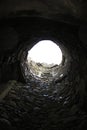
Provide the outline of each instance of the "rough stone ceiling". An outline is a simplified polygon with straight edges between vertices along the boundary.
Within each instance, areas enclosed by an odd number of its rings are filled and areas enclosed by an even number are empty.
[[[87,5],[87,1],[85,0],[1,0],[0,3],[0,14],[1,18],[3,16],[7,16],[11,13],[13,12],[16,13],[19,11],[25,11],[32,10],[36,11],[40,13],[44,16],[46,15],[47,16],[52,17],[50,16],[55,16],[55,17],[59,14],[74,16],[74,17],[79,19],[82,20],[86,21],[87,19],[87,8],[86,10]]]

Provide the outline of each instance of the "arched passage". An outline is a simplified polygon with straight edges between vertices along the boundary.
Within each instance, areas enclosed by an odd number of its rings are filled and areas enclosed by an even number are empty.
[[[50,40],[43,40],[41,41],[40,41],[36,44],[28,51],[27,60],[30,70],[32,74],[37,76],[40,77],[45,77],[43,76],[47,77],[48,76],[49,78],[49,75],[52,76],[56,75],[56,71],[55,69],[51,69],[55,67],[53,66],[56,66],[56,70],[60,64],[61,64],[62,60],[62,52],[58,45],[52,41]]]

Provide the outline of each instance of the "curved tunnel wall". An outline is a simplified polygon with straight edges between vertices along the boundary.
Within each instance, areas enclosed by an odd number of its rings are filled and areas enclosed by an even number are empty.
[[[81,122],[85,119],[83,110],[87,113],[87,104],[86,106],[87,98],[87,86],[86,88],[87,80],[87,64],[86,57],[87,55],[86,50],[83,45],[79,39],[79,34],[78,36],[79,29],[79,25],[75,25],[57,22],[57,21],[50,20],[39,18],[27,18],[19,17],[21,18],[9,19],[5,20],[1,25],[3,29],[5,24],[6,29],[10,27],[14,28],[9,31],[5,31],[4,33],[0,32],[0,43],[2,43],[0,48],[0,69],[1,73],[0,78],[1,83],[5,83],[12,79],[22,82],[20,83],[16,83],[8,95],[4,100],[5,102],[4,107],[0,107],[1,111],[5,110],[5,114],[9,115],[9,119],[13,126],[17,127],[25,128],[25,127],[29,128],[32,126],[33,129],[37,128],[37,125],[41,126],[42,124],[42,129],[50,127],[48,129],[54,128],[54,123],[56,128],[61,128],[65,129],[65,127],[71,129],[73,127],[79,128],[79,124],[85,122]],[[28,50],[32,48],[36,43],[43,39],[50,39],[54,41],[59,43],[60,46],[67,61],[65,65],[64,71],[61,69],[65,75],[60,78],[56,78],[51,82],[44,82],[37,80],[32,76],[28,78],[28,83],[23,83],[26,79],[24,72],[25,68],[25,64],[21,68],[21,64],[26,62],[27,54]],[[9,36],[13,32],[9,33],[11,30],[15,30],[14,34],[15,38],[10,39]],[[2,39],[8,39],[8,43],[15,43],[13,47],[12,45],[7,46],[7,40]],[[12,93],[16,93],[16,97],[14,99],[14,94],[11,98]],[[18,122],[14,117],[16,114],[18,118]],[[12,107],[7,106],[11,103]],[[3,113],[1,113],[3,118]],[[5,34],[8,33],[9,35]],[[59,121],[61,124],[60,126]],[[6,48],[5,46],[6,43]]]

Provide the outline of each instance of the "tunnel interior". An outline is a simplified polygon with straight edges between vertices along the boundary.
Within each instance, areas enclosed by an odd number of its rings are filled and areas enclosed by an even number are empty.
[[[50,19],[42,17],[30,16],[15,16],[13,17],[5,18],[1,19],[0,30],[0,89],[0,128],[3,129],[7,127],[7,129],[14,129],[14,130],[18,129],[25,130],[29,129],[34,130],[66,130],[81,130],[87,128],[87,85],[86,87],[87,81],[87,63],[86,59],[87,55],[87,50],[86,45],[84,45],[81,39],[81,25],[76,23],[70,23],[62,21],[61,22],[55,19]],[[31,50],[38,42],[43,40],[45,41],[47,40],[51,40],[59,46],[62,52],[62,60],[60,64],[51,64],[47,65],[42,63],[35,62],[31,60],[29,62],[27,59],[29,50]],[[41,55],[42,51],[38,54]],[[50,51],[50,45],[49,48]],[[45,58],[46,60],[46,55]]]
[[[48,79],[49,75],[51,77],[54,77],[58,74],[56,73],[57,69],[55,72],[55,67],[58,68],[60,67],[57,67],[61,64],[62,60],[62,52],[58,45],[53,42],[54,41],[47,40],[44,40],[40,41],[28,51],[27,59],[26,63],[27,61],[27,65],[29,69],[30,67],[30,72],[34,75],[40,78],[41,78],[45,79],[44,78]]]

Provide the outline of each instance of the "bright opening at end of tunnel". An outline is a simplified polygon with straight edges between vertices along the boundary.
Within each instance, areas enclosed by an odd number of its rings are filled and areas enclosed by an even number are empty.
[[[51,65],[57,65],[61,64],[62,60],[62,52],[58,45],[52,41],[50,40],[43,40],[41,41],[40,41],[31,48],[28,52],[27,60],[29,61],[30,59],[35,62],[37,63],[41,63],[42,64],[43,63],[49,65],[53,64]]]

